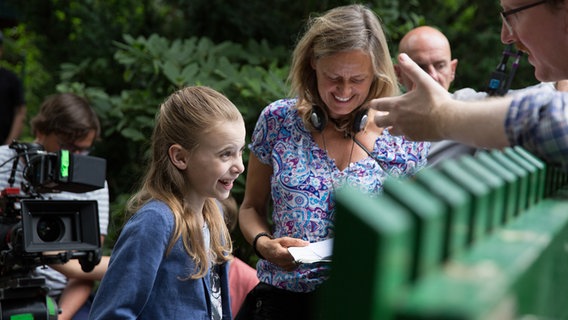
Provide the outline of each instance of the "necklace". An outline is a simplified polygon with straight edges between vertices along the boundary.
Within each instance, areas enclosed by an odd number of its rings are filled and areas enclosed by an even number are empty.
[[[351,144],[348,161],[345,172],[345,176],[339,184],[343,185],[349,182],[349,177],[351,169],[351,163],[354,149],[355,141],[354,139]],[[333,192],[335,193],[335,186],[336,182],[334,178],[333,177],[333,171],[330,166],[328,161],[326,161],[326,166],[328,167],[328,171],[330,175],[330,180],[332,187]],[[325,151],[329,160],[332,160],[331,156],[327,148],[325,136],[325,134],[322,130],[322,140],[324,148]],[[339,170],[339,166],[338,168],[337,163],[336,161],[336,166],[340,172],[340,173],[344,170]]]

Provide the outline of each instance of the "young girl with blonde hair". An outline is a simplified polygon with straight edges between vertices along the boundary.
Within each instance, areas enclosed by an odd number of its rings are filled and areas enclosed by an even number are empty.
[[[244,170],[242,155],[245,143],[245,126],[240,111],[225,97],[211,88],[195,86],[182,89],[172,94],[161,106],[156,118],[156,124],[152,138],[152,154],[148,171],[138,192],[129,200],[128,211],[134,213],[122,230],[110,259],[109,268],[102,281],[95,298],[90,319],[231,319],[227,273],[227,262],[232,248],[230,235],[216,201],[227,198],[235,180]]]

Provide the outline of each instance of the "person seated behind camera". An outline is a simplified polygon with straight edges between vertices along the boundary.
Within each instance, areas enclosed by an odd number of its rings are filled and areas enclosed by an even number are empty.
[[[35,138],[34,142],[42,145],[47,152],[55,152],[64,149],[76,154],[88,154],[100,133],[100,125],[97,115],[86,99],[74,94],[65,93],[49,96],[42,104],[39,112],[31,121],[31,129]],[[39,266],[34,271],[34,276],[45,278],[49,290],[48,294],[54,298],[62,312],[57,319],[86,319],[88,311],[81,317],[74,317],[90,296],[94,283],[88,276],[78,277],[84,272],[77,270],[76,277],[69,278],[47,266]],[[109,194],[108,187],[105,180],[105,187],[91,192],[79,193],[64,192],[43,194],[46,199],[61,200],[97,200],[101,239],[101,245],[107,232],[109,213]],[[7,164],[11,167],[12,163],[11,159],[15,156],[16,151],[3,144],[0,148],[0,164]],[[18,163],[17,170],[13,187],[20,187],[25,180],[22,174],[26,161],[22,158]],[[0,191],[10,186],[8,180],[12,171],[4,168],[0,172]],[[70,263],[69,265],[80,269],[80,264]]]

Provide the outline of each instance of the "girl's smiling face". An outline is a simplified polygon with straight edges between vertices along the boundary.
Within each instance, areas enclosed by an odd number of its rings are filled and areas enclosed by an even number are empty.
[[[208,132],[202,135],[199,147],[188,155],[186,174],[190,187],[190,197],[199,197],[201,201],[205,198],[215,198],[220,200],[228,198],[234,182],[244,170],[242,155],[245,145],[245,127],[243,121],[233,121],[231,122],[225,122],[213,128]]]

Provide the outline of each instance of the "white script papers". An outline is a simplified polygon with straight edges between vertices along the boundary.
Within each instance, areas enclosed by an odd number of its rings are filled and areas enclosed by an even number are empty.
[[[296,263],[303,263],[326,262],[331,262],[332,253],[333,245],[333,238],[331,239],[327,239],[319,242],[311,243],[307,246],[303,247],[289,247],[288,249],[291,255],[293,256]]]

